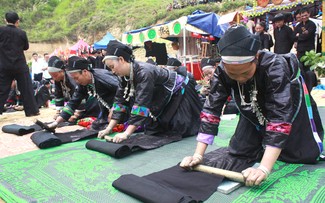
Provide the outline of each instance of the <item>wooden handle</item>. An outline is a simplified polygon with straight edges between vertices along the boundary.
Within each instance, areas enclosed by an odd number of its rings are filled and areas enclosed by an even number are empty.
[[[240,173],[223,169],[216,168],[208,166],[202,165],[198,165],[193,168],[194,170],[207,173],[212,174],[223,176],[231,180],[238,182],[244,183],[245,181],[243,175]]]
[[[110,142],[114,141],[113,140],[113,137],[109,136],[105,135],[107,136],[104,136],[104,139]]]

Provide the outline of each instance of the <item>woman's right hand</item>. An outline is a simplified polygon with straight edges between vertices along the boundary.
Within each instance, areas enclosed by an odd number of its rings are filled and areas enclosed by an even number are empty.
[[[191,170],[192,168],[193,167],[203,162],[203,156],[197,153],[196,153],[192,156],[188,156],[183,158],[182,163],[181,161],[180,166],[186,169]]]
[[[103,137],[111,133],[112,129],[108,127],[107,128],[101,131],[99,131],[98,136],[98,138],[103,139],[105,138]]]

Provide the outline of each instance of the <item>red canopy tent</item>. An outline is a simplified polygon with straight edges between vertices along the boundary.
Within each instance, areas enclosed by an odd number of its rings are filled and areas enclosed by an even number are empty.
[[[78,42],[69,48],[70,52],[70,54],[81,55],[81,52],[88,51],[89,51],[90,45],[81,39]]]

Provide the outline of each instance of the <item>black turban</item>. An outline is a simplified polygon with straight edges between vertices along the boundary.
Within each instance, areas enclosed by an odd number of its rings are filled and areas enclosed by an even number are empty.
[[[107,44],[106,55],[103,60],[103,62],[107,59],[111,58],[115,56],[116,57],[123,57],[125,61],[130,62],[134,60],[133,52],[131,48],[124,44],[116,40],[112,40]]]
[[[202,70],[204,70],[206,68],[213,68],[217,65],[216,64],[218,61],[214,59],[206,58],[202,58],[200,64]]]
[[[234,27],[230,27],[225,33],[223,37],[219,40],[218,45],[219,50],[221,56],[255,56],[260,48],[261,44],[261,43],[258,36],[251,33],[243,26],[236,26]]]
[[[178,67],[182,65],[180,61],[178,59],[174,58],[170,58],[167,60],[167,64],[165,65],[169,66],[173,66]]]
[[[58,72],[64,69],[65,68],[65,64],[64,63],[60,58],[56,56],[51,56],[53,57],[50,57],[48,64],[48,72]]]
[[[85,59],[77,56],[73,56],[68,59],[67,71],[70,72],[75,72],[80,71],[85,69],[90,70],[89,66],[89,62]]]

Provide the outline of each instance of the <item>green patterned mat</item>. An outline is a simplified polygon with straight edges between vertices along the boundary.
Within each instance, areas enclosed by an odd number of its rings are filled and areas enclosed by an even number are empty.
[[[138,152],[122,159],[116,159],[94,151],[87,150],[84,146],[87,141],[76,142],[45,150],[39,150],[6,158],[0,159],[0,197],[6,202],[95,202],[114,202],[129,203],[138,201],[112,188],[111,183],[121,175],[131,173],[140,176],[146,175],[172,166],[178,163],[184,156],[192,154],[196,145],[195,136],[178,142],[172,143],[154,150]],[[242,187],[227,195],[216,192],[206,201],[211,203],[222,202],[314,202],[325,203],[325,197],[325,162],[316,165],[286,164],[278,161],[274,171],[266,182],[260,187],[252,188]],[[220,135],[216,140],[217,145],[209,147],[208,152],[218,147],[227,145],[230,137],[235,129],[238,119],[230,121],[221,121]]]

